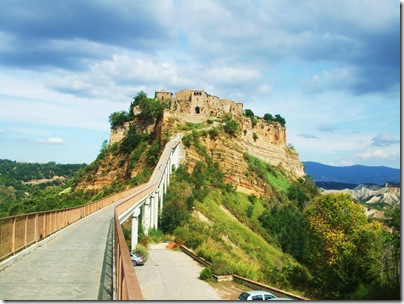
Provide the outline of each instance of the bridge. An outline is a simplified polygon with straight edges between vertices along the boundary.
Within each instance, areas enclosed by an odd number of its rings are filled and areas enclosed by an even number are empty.
[[[169,184],[171,171],[180,164],[181,152],[181,137],[177,136],[167,143],[156,167],[147,183],[100,200],[79,207],[52,211],[19,215],[0,219],[0,299],[5,300],[142,300],[143,298],[122,230],[121,224],[128,219],[132,218],[132,240],[131,245],[133,250],[138,242],[138,222],[142,224],[146,234],[150,228],[158,228],[158,216],[162,209],[164,195]]]

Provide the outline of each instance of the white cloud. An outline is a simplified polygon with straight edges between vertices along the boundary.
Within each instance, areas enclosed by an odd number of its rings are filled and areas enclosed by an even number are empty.
[[[267,94],[271,93],[272,89],[273,88],[269,85],[265,84],[262,84],[258,86],[257,93],[260,94]]]
[[[64,144],[65,142],[62,138],[58,137],[49,137],[51,138],[44,139],[40,139],[36,141],[37,143],[44,144]]]
[[[354,85],[356,80],[354,68],[346,68],[331,70],[324,70],[319,74],[315,74],[312,78],[310,82],[305,85],[305,90],[310,93],[317,93],[329,90],[337,90]]]
[[[372,138],[372,145],[375,146],[389,146],[393,144],[397,144],[401,142],[400,141],[394,138],[390,134],[386,133],[381,133],[377,136]]]
[[[372,151],[368,151],[361,153],[357,154],[357,157],[364,159],[377,158],[387,159],[388,158],[392,156],[384,150],[382,149],[377,149]]]

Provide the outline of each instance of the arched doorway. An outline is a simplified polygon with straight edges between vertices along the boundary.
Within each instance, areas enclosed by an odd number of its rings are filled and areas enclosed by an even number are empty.
[[[196,106],[195,109],[196,114],[200,114],[200,107],[198,106]]]

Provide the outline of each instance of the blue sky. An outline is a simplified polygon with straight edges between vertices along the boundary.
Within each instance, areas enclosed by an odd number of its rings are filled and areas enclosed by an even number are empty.
[[[295,147],[302,161],[314,161],[337,166],[360,164],[400,168],[400,2],[396,0],[328,0],[324,1],[252,0],[210,0],[198,1],[176,0],[108,0],[0,0],[0,158],[27,162],[90,163],[96,158],[104,140],[109,138],[108,116],[113,112],[128,109],[133,96],[143,89],[151,98],[155,91],[164,89],[174,93],[183,89],[202,89],[212,95],[235,100],[261,117],[266,113],[279,114],[286,119],[287,142]]]

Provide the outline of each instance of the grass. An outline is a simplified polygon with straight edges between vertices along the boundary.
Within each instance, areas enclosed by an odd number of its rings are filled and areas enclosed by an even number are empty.
[[[237,274],[250,279],[268,283],[267,281],[269,272],[276,268],[282,269],[282,267],[297,263],[292,258],[285,254],[276,246],[269,244],[264,238],[247,227],[241,222],[233,217],[219,206],[226,198],[217,190],[212,192],[201,202],[196,202],[194,207],[210,220],[210,224],[195,220],[190,225],[189,230],[194,232],[194,228],[198,227],[198,231],[203,231],[204,238],[194,249],[196,253],[212,263],[215,274],[223,275],[228,274]],[[227,205],[233,204],[242,209],[250,203],[247,196],[237,193],[232,195],[233,202],[227,202]],[[262,202],[256,201],[253,216],[249,219],[243,218],[250,226],[264,209]],[[190,231],[190,239],[194,237]]]
[[[185,124],[178,126],[179,129],[184,131],[188,131],[199,130],[207,127],[203,124],[202,123],[198,123],[186,122]]]
[[[288,189],[289,189],[290,183],[287,177],[283,173],[283,172],[279,170],[265,162],[251,155],[244,153],[244,157],[248,163],[249,169],[255,173],[261,178],[277,190],[282,192],[287,193]]]

